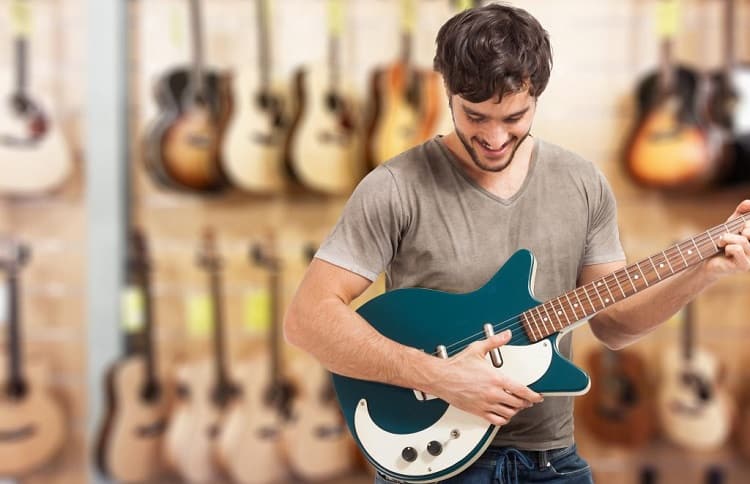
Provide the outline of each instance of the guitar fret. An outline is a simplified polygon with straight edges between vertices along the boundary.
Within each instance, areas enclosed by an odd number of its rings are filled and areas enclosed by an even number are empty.
[[[661,277],[652,259],[653,258],[649,256],[648,259],[653,267],[658,279],[661,280]]]
[[[627,296],[619,281],[619,279],[615,273],[614,279],[615,277],[615,282],[616,282],[623,295],[623,298],[627,297]]]
[[[584,293],[589,302],[591,306],[591,313],[593,313],[597,310],[596,309],[588,293],[588,291],[584,285],[583,290],[584,288]]]
[[[635,264],[639,271],[646,285],[646,287],[649,287],[649,283],[647,278],[640,267],[640,263],[637,263]]]
[[[704,258],[701,253],[701,252],[694,239],[691,239],[692,242],[696,249],[701,260],[704,260]]]
[[[606,283],[604,284],[610,296],[610,298],[614,303],[616,300],[612,294],[612,293],[609,287],[609,283]],[[607,301],[606,301],[604,302],[609,302]],[[616,277],[615,278],[616,280]]]
[[[626,267],[625,272],[632,287],[633,287],[634,293],[637,293],[638,291],[637,287],[635,285],[629,272]]]
[[[534,326],[533,328],[531,324],[528,324],[528,326],[532,334],[532,339],[536,339],[537,337],[541,338],[542,334],[540,330],[539,329],[538,324],[535,317],[534,316],[532,311],[528,311],[525,313],[526,315],[527,324],[529,319],[530,317],[532,322],[535,327],[536,325],[536,333],[534,330]],[[538,332],[538,337],[537,335]]]
[[[715,242],[711,234],[710,230],[707,230],[706,233],[707,233],[710,240],[713,245],[716,252],[720,251],[719,250],[719,248]]]
[[[597,294],[597,295],[602,303],[602,308],[606,307],[606,305],[603,300],[600,293],[599,292],[596,284],[594,284],[594,288]],[[598,284],[601,285],[601,284],[600,280]]]
[[[550,301],[546,304],[549,304],[553,314],[554,314],[556,319],[557,319],[559,325],[561,330],[564,326],[561,321],[559,317],[559,313],[558,312],[554,307],[553,301]],[[554,322],[553,324],[553,329],[554,327]]]
[[[551,334],[551,333],[547,327],[546,321],[549,318],[542,316],[541,309],[539,308],[543,308],[543,305],[537,308],[537,310],[541,318],[542,324],[544,328],[544,333],[547,334]]]
[[[685,263],[685,267],[688,267],[689,265],[683,254],[679,245],[678,243],[676,246],[679,253],[682,258],[684,263]]]
[[[672,266],[668,256],[666,255],[665,251],[661,251],[664,256],[667,263],[668,264],[671,271],[674,275],[675,272]]]
[[[558,297],[557,300],[563,314],[564,315],[567,322],[567,326],[571,324],[571,322],[566,310],[564,308],[561,301],[560,297]]]
[[[577,314],[576,313],[574,304],[571,301],[567,293],[566,292],[565,297],[566,299],[573,312],[574,317],[577,322],[579,319]]]
[[[578,289],[577,289],[572,292],[575,296],[578,306],[580,306],[582,314],[582,319],[586,316],[586,312],[585,307],[582,303],[579,296],[578,295]]]

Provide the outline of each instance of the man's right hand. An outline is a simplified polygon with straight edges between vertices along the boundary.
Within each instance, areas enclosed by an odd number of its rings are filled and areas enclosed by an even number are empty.
[[[511,331],[507,330],[489,338],[472,343],[464,350],[446,360],[439,360],[440,364],[436,365],[437,375],[428,385],[425,392],[438,397],[460,409],[486,419],[490,423],[499,426],[507,424],[512,417],[522,410],[543,401],[542,396],[523,385],[513,381],[496,370],[486,358],[488,352],[507,343],[511,337]]]

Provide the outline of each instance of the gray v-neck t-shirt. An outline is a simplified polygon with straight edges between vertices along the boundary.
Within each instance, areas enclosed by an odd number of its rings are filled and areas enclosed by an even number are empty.
[[[527,175],[520,189],[510,198],[502,199],[483,189],[466,174],[439,136],[403,153],[369,173],[359,184],[348,201],[338,222],[315,256],[373,281],[385,270],[387,290],[406,287],[419,287],[460,293],[473,291],[484,285],[513,253],[520,249],[530,249],[536,259],[535,298],[543,302],[573,289],[583,266],[626,259],[619,240],[615,199],[607,182],[595,165],[564,149],[536,138]],[[573,444],[573,397],[547,397],[544,402],[520,412],[498,432],[493,445],[506,445],[528,450],[548,450]],[[560,341],[560,352],[570,358],[570,336]]]

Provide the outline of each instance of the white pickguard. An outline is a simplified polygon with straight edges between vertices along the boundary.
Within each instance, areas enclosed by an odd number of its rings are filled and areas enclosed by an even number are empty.
[[[375,462],[389,471],[407,476],[421,477],[446,470],[466,458],[481,441],[490,426],[488,422],[482,418],[450,406],[439,420],[429,427],[418,432],[407,434],[393,434],[382,429],[371,418],[366,400],[362,399],[355,410],[354,423],[356,434],[363,448]],[[552,362],[553,350],[549,340],[543,340],[531,345],[521,346],[504,346],[500,348],[504,366],[496,370],[527,386],[538,380],[546,373]],[[418,458],[413,462],[408,462],[401,457],[402,448],[412,447],[418,451]],[[438,441],[444,446],[441,455],[433,456],[427,452],[427,444],[432,441]],[[444,479],[460,472],[472,462],[467,462],[464,467],[456,468],[453,473],[438,478]],[[460,435],[454,439],[450,433],[457,429]],[[485,447],[491,443],[492,437],[485,442]]]

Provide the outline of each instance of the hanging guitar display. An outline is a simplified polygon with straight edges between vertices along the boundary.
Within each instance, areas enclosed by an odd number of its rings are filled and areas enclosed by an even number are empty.
[[[217,443],[224,417],[237,396],[239,389],[230,379],[226,363],[224,339],[223,300],[221,278],[222,263],[219,256],[213,231],[206,230],[198,257],[198,264],[208,275],[210,288],[213,330],[213,358],[185,364],[177,370],[178,400],[172,415],[166,437],[166,452],[168,460],[184,480],[197,483],[214,482],[219,479],[220,471],[216,457]]]
[[[290,376],[298,391],[292,404],[290,421],[284,430],[284,441],[288,459],[294,474],[306,482],[330,480],[351,471],[355,463],[354,445],[345,423],[340,409],[336,403],[331,374],[316,361],[308,357],[300,357],[293,362],[290,369]],[[308,260],[312,260],[315,251],[312,247],[307,249]]]
[[[676,64],[673,58],[673,47],[678,21],[677,0],[660,0],[659,20],[661,43],[661,57],[658,71],[651,73],[640,81],[637,89],[638,119],[626,145],[625,166],[628,173],[636,183],[653,188],[668,190],[680,190],[704,188],[714,182],[717,175],[718,167],[711,155],[701,109],[705,102],[700,96],[699,75],[690,68]]]
[[[204,64],[202,23],[200,0],[189,0],[193,56],[192,66],[185,68],[179,68],[166,73],[155,85],[155,97],[160,110],[160,115],[147,130],[144,147],[144,157],[148,171],[157,182],[164,186],[189,191],[208,193],[220,191],[227,187],[228,183],[220,162],[220,153],[223,134],[231,111],[231,93],[228,75],[207,70]]]
[[[647,377],[644,363],[635,352],[625,350],[615,351],[603,348],[590,354],[588,360],[592,382],[591,391],[577,401],[580,411],[580,420],[593,435],[604,442],[636,448],[644,446],[653,437],[655,426],[653,419],[653,404],[647,384]]]
[[[52,103],[29,92],[30,79],[29,72],[29,50],[31,23],[31,8],[26,0],[11,0],[10,5],[10,17],[15,31],[13,44],[15,56],[14,69],[0,69],[0,89],[10,89],[10,95],[2,97],[3,102],[0,108],[0,169],[3,174],[0,178],[0,195],[24,196],[47,193],[61,186],[69,177],[73,169],[72,154],[57,123],[45,108]]]
[[[264,245],[253,245],[250,249],[250,261],[268,270],[270,291],[270,326],[268,336],[268,352],[262,352],[253,358],[234,365],[235,379],[242,384],[241,400],[227,414],[218,445],[220,459],[228,473],[234,481],[244,484],[266,484],[286,481],[288,474],[281,439],[283,426],[288,422],[296,390],[286,376],[283,363],[281,324],[281,263],[276,253],[274,239],[270,235]]]
[[[685,448],[703,450],[716,449],[726,442],[732,429],[734,406],[726,389],[722,388],[722,368],[716,357],[707,351],[696,348],[694,341],[694,303],[689,303],[684,310],[682,347],[670,348],[663,355],[662,382],[657,400],[659,416],[665,436],[675,444]]]
[[[150,274],[151,267],[145,238],[139,230],[133,229],[129,237],[128,252],[128,278],[123,300],[123,311],[124,323],[127,329],[125,356],[110,367],[105,380],[107,409],[96,447],[96,461],[101,472],[116,481],[137,482],[155,480],[164,470],[162,453],[163,437],[167,427],[169,407],[169,401],[167,387],[157,374],[156,353],[153,342],[153,319]]]
[[[7,333],[7,364],[0,372],[0,477],[20,477],[39,468],[52,459],[61,448],[66,438],[66,423],[62,408],[50,392],[50,376],[48,367],[39,361],[25,361],[21,334],[20,293],[20,269],[30,258],[30,251],[27,246],[11,240],[1,240],[0,245],[0,269],[5,272],[8,302]]]
[[[304,67],[297,70],[294,76],[294,87],[295,109],[285,146],[285,162],[292,178],[313,191],[328,194],[344,194],[353,189],[361,174],[358,161],[360,138],[355,121],[353,100],[344,92],[340,62],[340,41],[343,29],[344,2],[340,0],[328,0],[328,62],[327,66]]]
[[[447,358],[460,352],[470,344],[506,330],[513,331],[508,344],[487,356],[488,363],[512,380],[544,395],[579,395],[588,392],[590,380],[587,374],[560,355],[557,342],[565,334],[606,308],[721,252],[715,242],[726,233],[740,233],[750,217],[740,216],[656,254],[543,303],[533,297],[534,280],[542,276],[535,274],[535,259],[529,250],[520,250],[510,257],[494,276],[482,287],[470,293],[458,294],[419,288],[404,288],[390,291],[367,302],[356,311],[384,336],[409,347],[422,349],[440,358]],[[334,374],[334,386],[348,426],[358,445],[370,462],[383,474],[399,481],[419,483],[438,481],[460,473],[480,456],[502,428],[489,424],[484,418],[459,410],[441,399],[410,389]]]
[[[271,54],[269,29],[270,21],[269,11],[270,5],[269,0],[255,0],[258,37],[258,69],[243,68],[235,79],[234,88],[235,111],[228,125],[224,152],[222,160],[224,169],[233,184],[246,191],[258,193],[275,193],[283,190],[287,182],[287,175],[282,156],[288,121],[284,108],[285,102],[280,90],[272,85]]]
[[[435,134],[440,108],[445,99],[440,77],[436,72],[419,69],[413,65],[411,55],[416,18],[415,9],[415,0],[401,0],[401,55],[399,60],[374,72],[370,80],[370,91],[369,122],[367,127],[366,152],[369,166],[373,168],[402,152],[425,141]]]

